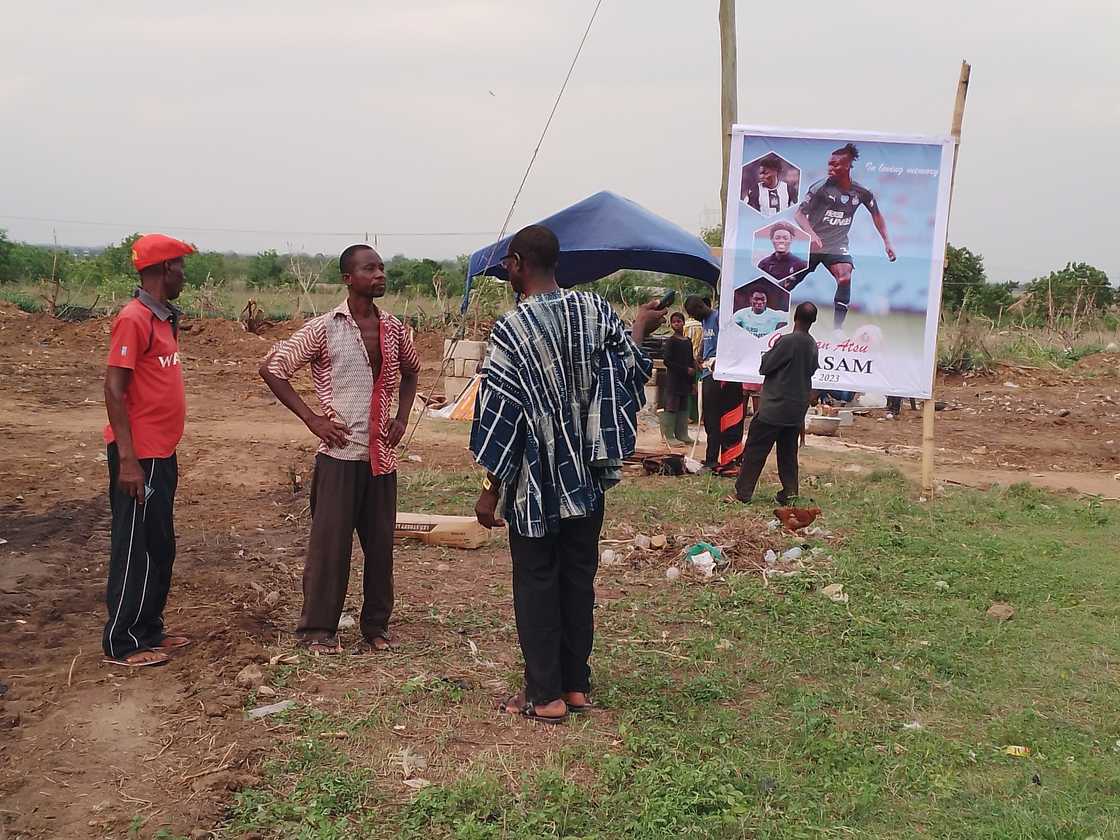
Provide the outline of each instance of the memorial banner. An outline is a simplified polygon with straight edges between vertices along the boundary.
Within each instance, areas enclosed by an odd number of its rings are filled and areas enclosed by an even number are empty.
[[[780,335],[792,329],[793,311],[804,300],[815,304],[819,312],[812,333],[819,346],[820,368],[812,383],[820,390],[870,392],[923,399],[931,394],[946,238],[953,152],[953,138],[901,136],[861,132],[815,131],[734,126],[723,247],[716,377],[722,380],[760,383],[759,360]]]

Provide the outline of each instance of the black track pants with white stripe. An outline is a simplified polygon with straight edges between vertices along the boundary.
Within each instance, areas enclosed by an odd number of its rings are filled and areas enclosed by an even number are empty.
[[[173,510],[177,481],[177,461],[174,454],[168,458],[139,460],[146,483],[152,490],[146,503],[140,504],[117,486],[120,462],[116,443],[108,445],[109,496],[112,515],[110,563],[106,596],[108,616],[103,635],[103,648],[106,655],[118,659],[159,644],[164,637],[163,614],[169,592],[175,553]]]

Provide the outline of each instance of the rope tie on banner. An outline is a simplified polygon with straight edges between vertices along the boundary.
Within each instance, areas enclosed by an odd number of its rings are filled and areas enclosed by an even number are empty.
[[[488,252],[483,267],[489,267],[498,243],[506,236],[508,228],[525,185],[543,144],[599,11],[604,0],[597,0],[544,126],[531,155],[505,218],[502,223],[494,243]],[[464,336],[469,311],[462,311],[459,316],[459,321],[447,352],[443,359],[440,371],[435,383],[430,387],[427,396],[422,398],[423,405],[404,444],[402,451],[407,452],[418,427],[426,415],[434,390],[445,375],[449,361],[452,357],[455,349]],[[479,299],[476,295],[475,302],[476,306]]]

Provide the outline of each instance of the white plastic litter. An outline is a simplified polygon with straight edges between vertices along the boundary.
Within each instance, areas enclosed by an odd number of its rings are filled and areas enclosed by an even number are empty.
[[[264,706],[257,707],[248,711],[247,716],[251,719],[256,719],[284,711],[293,707],[296,705],[296,701],[291,699]]]
[[[704,574],[705,577],[712,577],[715,567],[715,561],[710,552],[705,551],[691,557],[691,563],[694,568]]]

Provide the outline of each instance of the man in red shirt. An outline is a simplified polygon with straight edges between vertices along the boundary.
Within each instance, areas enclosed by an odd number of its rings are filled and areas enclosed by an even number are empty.
[[[311,491],[312,525],[303,578],[304,604],[295,634],[313,653],[339,653],[337,631],[349,580],[353,533],[357,530],[365,558],[360,626],[367,650],[386,650],[391,646],[388,625],[393,605],[393,544],[396,512],[398,459],[395,450],[403,436],[416,393],[420,362],[407,330],[399,320],[373,303],[386,292],[386,278],[382,259],[369,245],[353,245],[344,250],[339,259],[340,274],[349,291],[347,299],[333,310],[308,322],[288,339],[275,347],[258,369],[275,396],[320,439]],[[298,395],[289,381],[301,367],[309,364],[322,414],[316,414]],[[398,402],[396,413],[391,412],[394,397]]]
[[[108,619],[103,632],[103,648],[108,663],[131,667],[162,665],[169,660],[168,652],[191,643],[189,639],[164,633],[163,614],[168,595],[175,552],[173,509],[177,480],[176,448],[183,434],[186,406],[178,343],[179,312],[170,302],[178,297],[184,284],[184,256],[195,251],[191,245],[158,233],[141,236],[133,245],[132,260],[140,276],[140,287],[113,322],[104,391],[109,424],[104,429],[109,471],[109,495],[112,514],[110,563],[107,590]]]

